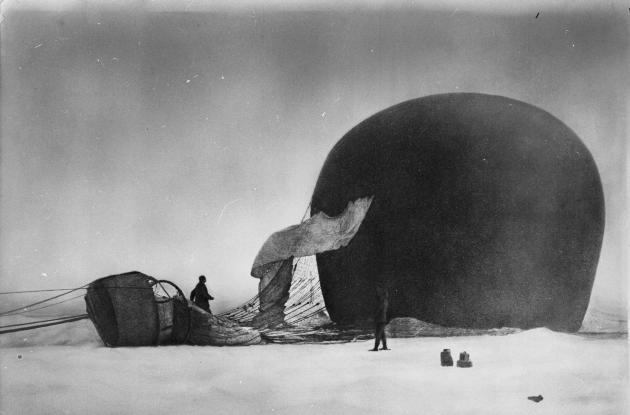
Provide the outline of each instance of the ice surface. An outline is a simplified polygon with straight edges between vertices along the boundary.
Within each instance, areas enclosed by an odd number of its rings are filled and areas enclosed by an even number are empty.
[[[40,331],[39,337],[22,337],[30,340],[21,343],[67,344],[68,325],[75,340],[74,345],[20,347],[5,340],[1,349],[0,414],[149,414],[167,413],[184,414],[243,414],[262,413],[287,414],[627,414],[628,364],[626,335],[596,336],[570,335],[539,329],[502,336],[437,337],[390,339],[391,351],[370,353],[371,341],[336,344],[269,345],[242,347],[205,347],[183,346],[110,349],[101,346],[88,320]],[[470,354],[473,368],[440,367],[440,351],[449,347],[455,358],[464,350]],[[545,399],[537,404],[526,397],[541,394]]]

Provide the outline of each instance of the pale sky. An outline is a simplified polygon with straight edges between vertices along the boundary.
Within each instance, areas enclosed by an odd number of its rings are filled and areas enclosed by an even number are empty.
[[[257,281],[248,274],[259,247],[270,233],[300,221],[307,207],[319,171],[330,148],[353,126],[375,112],[408,99],[443,92],[477,92],[502,95],[540,106],[562,120],[584,140],[600,169],[606,201],[606,231],[591,304],[615,310],[627,309],[626,173],[628,120],[628,21],[630,14],[620,2],[590,6],[584,1],[571,8],[567,2],[529,2],[527,7],[457,1],[434,7],[425,2],[355,2],[314,7],[307,2],[272,3],[251,1],[228,7],[224,3],[192,2],[186,7],[165,1],[114,5],[95,2],[21,2],[16,6],[3,5],[1,29],[1,167],[0,290],[76,287],[106,275],[134,270],[173,281],[188,292],[199,274],[206,274],[211,292],[216,295],[215,311],[233,306],[256,294]]]

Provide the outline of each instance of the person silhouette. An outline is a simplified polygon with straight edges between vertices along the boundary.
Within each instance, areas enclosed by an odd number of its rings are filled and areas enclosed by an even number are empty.
[[[190,295],[190,300],[194,302],[196,305],[209,313],[211,313],[209,301],[215,299],[209,293],[207,288],[205,284],[207,278],[203,275],[199,276],[199,281],[193,290]]]
[[[387,341],[385,331],[385,326],[387,325],[388,321],[389,295],[387,290],[381,287],[377,287],[378,306],[374,317],[375,329],[375,341],[374,348],[369,351],[378,351],[378,346],[382,341],[382,348],[379,350],[390,350],[387,346]]]

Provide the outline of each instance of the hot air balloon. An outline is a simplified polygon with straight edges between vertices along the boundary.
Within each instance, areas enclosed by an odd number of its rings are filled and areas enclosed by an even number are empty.
[[[410,317],[445,326],[478,328],[509,327],[529,328],[543,326],[562,331],[578,331],[590,299],[604,231],[604,201],[600,177],[592,156],[578,136],[561,121],[542,109],[510,98],[473,93],[435,95],[407,101],[378,112],[350,130],[331,150],[321,171],[312,198],[311,213],[338,216],[351,201],[368,196],[374,199],[354,238],[347,246],[317,254],[317,266],[326,307],[333,322],[350,323],[370,319],[376,304],[375,288],[384,285],[390,292],[391,317]]]

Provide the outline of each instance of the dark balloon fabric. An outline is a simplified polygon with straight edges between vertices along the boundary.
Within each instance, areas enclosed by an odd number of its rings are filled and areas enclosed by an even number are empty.
[[[316,255],[320,280],[328,312],[335,322],[350,323],[371,319],[377,304],[376,285],[385,285],[390,293],[390,317],[413,317],[440,325],[479,328],[510,326],[524,328],[543,326],[562,331],[578,331],[587,308],[598,262],[604,228],[604,202],[600,177],[591,155],[580,139],[557,118],[534,106],[505,97],[466,93],[435,95],[404,102],[377,113],[350,130],[331,151],[323,167],[312,198],[312,215],[322,211],[331,216],[340,214],[349,202],[368,195],[375,198],[356,236],[347,247]]]

